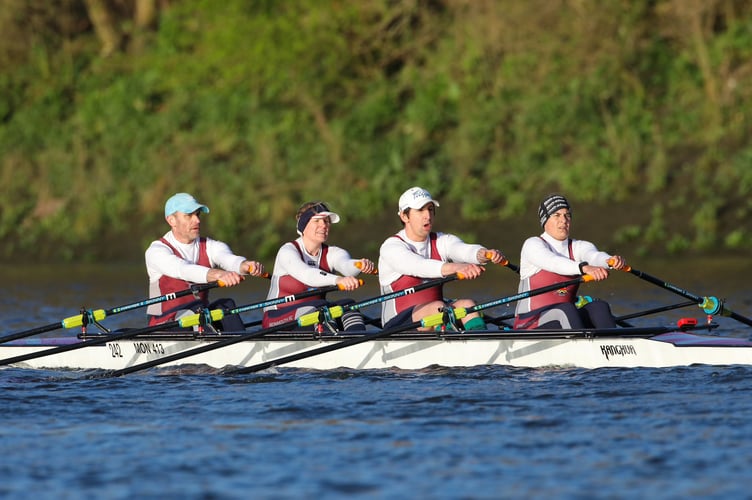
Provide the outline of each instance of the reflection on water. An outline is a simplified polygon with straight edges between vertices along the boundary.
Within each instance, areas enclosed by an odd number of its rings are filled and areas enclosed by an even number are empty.
[[[3,299],[0,305],[1,335],[49,324],[78,313],[80,309],[108,309],[141,301],[148,297],[146,273],[142,264],[79,264],[81,265],[2,267]],[[699,296],[714,296],[726,300],[730,308],[742,315],[752,318],[752,291],[749,284],[752,277],[752,259],[735,257],[731,258],[630,261],[634,267]],[[685,301],[683,297],[627,273],[613,272],[608,281],[597,283],[587,283],[581,286],[580,293],[610,301],[615,314],[620,315]],[[482,302],[515,294],[517,290],[517,275],[509,269],[493,266],[478,280],[453,282],[444,287],[448,296],[473,298]],[[267,297],[268,281],[258,278],[250,278],[237,287],[213,291],[213,297],[227,296],[234,298],[238,305],[255,303]],[[103,323],[111,329],[127,326],[145,326],[145,309],[137,309],[107,318]],[[633,320],[636,325],[665,323],[683,316],[694,316],[704,321],[703,312],[694,307]],[[366,285],[352,295],[357,300],[379,296],[378,278],[374,276],[365,276]],[[738,335],[749,335],[748,327],[728,318],[716,318],[727,334],[730,330]],[[513,304],[487,311],[494,316],[513,311]],[[379,310],[377,305],[364,310],[375,317]],[[259,319],[260,312],[254,311],[245,320]]]

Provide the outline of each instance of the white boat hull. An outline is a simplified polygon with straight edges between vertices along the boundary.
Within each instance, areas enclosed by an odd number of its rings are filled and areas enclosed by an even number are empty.
[[[752,342],[742,339],[677,332],[647,337],[613,336],[591,336],[580,333],[564,335],[504,334],[490,333],[479,335],[450,335],[442,338],[418,334],[372,340],[286,363],[290,367],[325,370],[340,368],[361,369],[395,368],[412,370],[437,365],[449,367],[464,367],[484,365],[499,365],[519,367],[578,367],[591,369],[609,367],[667,367],[695,365],[752,365]],[[119,370],[187,351],[217,341],[204,339],[173,339],[162,337],[119,340],[26,360],[10,366],[33,368]],[[305,339],[287,336],[249,340],[168,362],[159,366],[202,365],[217,369],[229,367],[248,367],[340,342],[342,337],[330,336],[314,339],[310,335]],[[0,360],[51,349],[51,345],[0,345]]]

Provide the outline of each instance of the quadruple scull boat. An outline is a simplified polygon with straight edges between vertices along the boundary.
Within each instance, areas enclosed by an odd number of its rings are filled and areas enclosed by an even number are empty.
[[[698,325],[696,320],[682,321],[672,326],[637,327],[573,330],[511,330],[503,326],[496,330],[459,332],[448,327],[469,313],[512,303],[521,299],[593,279],[587,275],[465,308],[446,308],[407,326],[384,330],[375,329],[359,335],[300,331],[312,325],[321,326],[327,320],[341,316],[346,309],[355,310],[461,278],[456,274],[345,306],[328,306],[283,325],[252,331],[217,333],[209,326],[229,313],[238,314],[270,305],[336,290],[336,286],[310,290],[296,295],[248,305],[229,310],[208,310],[157,326],[115,332],[89,333],[87,328],[112,314],[173,298],[167,295],[107,310],[86,311],[56,323],[0,337],[0,366],[59,369],[104,370],[116,376],[158,366],[204,365],[215,369],[246,374],[278,366],[325,370],[342,368],[359,369],[420,369],[432,366],[463,367],[490,365],[537,368],[546,367],[576,367],[590,369],[612,367],[667,367],[697,365],[752,365],[752,340],[714,335],[715,324]],[[632,274],[679,295],[700,306],[709,317],[723,314],[751,327],[752,320],[729,309],[721,299],[699,296],[637,270],[628,268]],[[53,337],[38,335],[58,329],[82,326],[81,334]],[[688,305],[683,303],[624,317],[629,318]],[[176,327],[184,330],[166,332]]]
[[[604,330],[562,330],[455,332],[400,332],[382,338],[368,339],[375,334],[368,332],[365,336],[320,334],[297,332],[277,332],[193,355],[180,356],[190,350],[231,339],[243,334],[204,335],[168,333],[156,333],[86,346],[76,345],[76,349],[45,356],[38,356],[43,351],[62,345],[90,341],[92,337],[65,337],[14,341],[0,346],[0,360],[31,354],[32,358],[9,366],[45,369],[125,370],[148,362],[155,366],[205,365],[214,369],[267,368],[278,365],[300,368],[326,370],[341,368],[360,369],[419,369],[431,366],[462,367],[493,365],[536,368],[545,367],[577,367],[590,369],[612,367],[669,367],[695,365],[752,365],[752,344],[750,340],[664,327],[635,327]],[[163,363],[159,360],[168,357],[178,358]],[[323,349],[329,351],[316,354],[316,349]]]

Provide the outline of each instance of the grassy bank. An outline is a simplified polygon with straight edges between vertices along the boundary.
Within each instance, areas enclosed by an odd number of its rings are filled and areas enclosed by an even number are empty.
[[[49,27],[3,64],[0,106],[0,231],[3,257],[92,260],[141,255],[147,243],[167,229],[162,218],[163,200],[176,191],[192,191],[211,207],[206,230],[253,255],[272,256],[280,242],[294,236],[293,213],[304,200],[324,199],[347,218],[336,230],[380,241],[387,232],[399,193],[411,185],[424,185],[453,209],[442,211],[443,220],[470,238],[489,236],[488,228],[501,227],[519,239],[538,228],[528,226],[541,197],[551,191],[563,191],[578,208],[579,221],[600,229],[589,237],[642,254],[656,252],[673,254],[747,250],[752,247],[751,214],[752,34],[752,6],[740,1],[466,1],[462,0],[345,2],[341,1],[254,2],[182,0],[161,11],[157,27],[139,44],[103,57],[92,27],[85,24],[81,2],[65,1],[70,28]],[[52,18],[60,21],[60,11],[50,6]]]

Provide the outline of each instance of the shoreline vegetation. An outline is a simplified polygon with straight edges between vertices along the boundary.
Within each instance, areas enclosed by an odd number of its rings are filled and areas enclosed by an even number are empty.
[[[344,218],[332,231],[332,242],[373,258],[384,238],[397,230],[396,199],[408,187],[421,184],[442,202],[436,227],[502,250],[515,262],[523,239],[540,232],[535,213],[541,197],[559,191],[573,204],[573,235],[628,257],[747,255],[752,247],[752,138],[752,4],[739,0],[638,0],[631,2],[584,0],[416,0],[359,2],[336,0],[265,1],[147,0],[62,0],[58,2],[6,1],[0,18],[0,114],[0,252],[5,259],[72,261],[142,260],[147,244],[168,230],[162,218],[164,201],[174,192],[189,191],[211,208],[201,233],[228,242],[237,252],[269,263],[281,243],[295,237],[293,217],[301,202],[322,198]]]

